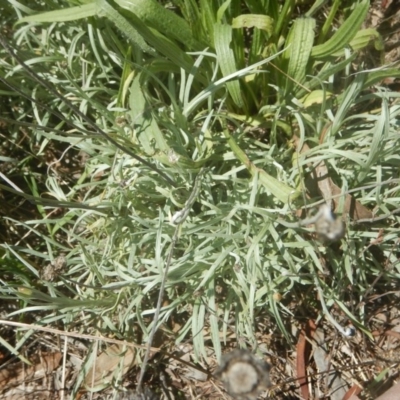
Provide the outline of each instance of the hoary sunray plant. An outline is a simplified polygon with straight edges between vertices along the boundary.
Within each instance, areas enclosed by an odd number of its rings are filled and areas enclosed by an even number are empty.
[[[18,241],[2,241],[4,263],[0,265],[9,275],[2,281],[1,296],[19,301],[20,306],[8,318],[35,313],[41,324],[59,324],[64,328],[146,342],[154,324],[174,343],[191,340],[197,362],[206,357],[209,342],[218,360],[232,330],[250,348],[257,348],[258,321],[268,315],[270,332],[284,337],[289,347],[295,342],[290,325],[298,322],[297,301],[317,318],[336,308],[335,318],[329,314],[328,321],[349,321],[369,336],[368,309],[363,304],[374,276],[384,271],[382,291],[399,275],[394,248],[398,236],[393,215],[399,200],[398,159],[398,94],[378,85],[386,77],[400,76],[396,67],[366,66],[359,54],[368,49],[379,55],[383,44],[377,30],[362,27],[370,7],[369,1],[335,2],[329,7],[319,0],[306,6],[295,1],[250,0],[240,1],[177,0],[167,4],[150,0],[45,1],[32,8],[14,0],[5,4],[0,70],[5,140],[14,147],[25,133],[23,157],[10,160],[0,187],[36,207],[34,218],[16,218],[12,212],[2,215],[4,222],[23,234]],[[298,221],[301,210],[317,206],[322,198],[347,220],[346,234],[338,244],[321,243]],[[388,215],[379,245],[380,258],[368,250],[370,243],[378,238],[378,226],[363,228],[356,220],[375,216]],[[65,257],[66,265],[51,281],[42,272],[60,256]],[[153,320],[157,296],[165,278],[165,299],[157,320]],[[175,231],[196,182],[199,186],[186,219]],[[359,215],[352,212],[347,200],[360,209],[374,213]],[[14,344],[15,353],[33,332]],[[167,275],[165,271],[168,255],[172,254]]]

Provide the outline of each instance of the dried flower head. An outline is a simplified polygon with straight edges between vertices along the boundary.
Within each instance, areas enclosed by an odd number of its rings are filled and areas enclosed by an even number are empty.
[[[52,281],[65,270],[67,263],[67,261],[64,254],[61,254],[61,255],[57,257],[49,264],[44,267],[40,274],[41,278],[42,279],[46,281]]]
[[[343,221],[335,216],[328,205],[324,204],[320,208],[316,216],[315,229],[321,241],[333,241],[340,240],[344,236],[345,232],[345,225]]]
[[[228,393],[234,398],[240,400],[255,400],[260,392],[270,386],[269,373],[270,368],[268,364],[255,358],[253,354],[246,350],[237,350],[222,356],[220,365],[216,371],[215,376],[221,379]]]

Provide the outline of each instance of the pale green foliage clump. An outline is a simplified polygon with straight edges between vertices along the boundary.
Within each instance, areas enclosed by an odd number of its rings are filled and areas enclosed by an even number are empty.
[[[293,1],[248,0],[244,1],[175,0],[167,8],[152,0],[96,0],[58,10],[56,2],[44,12],[36,12],[13,1],[7,5],[10,21],[18,23],[10,40],[26,63],[123,148],[133,152],[156,168],[150,168],[109,143],[59,98],[36,83],[4,52],[0,75],[29,96],[28,100],[1,86],[2,95],[11,96],[15,119],[30,130],[32,151],[39,157],[53,144],[66,150],[61,157],[83,155],[87,158],[76,176],[62,176],[54,163],[47,166],[46,189],[39,193],[36,174],[27,174],[26,179],[33,196],[46,198],[37,206],[42,219],[10,222],[39,237],[41,245],[36,249],[27,244],[2,243],[4,259],[19,259],[14,282],[3,282],[2,297],[20,299],[22,306],[14,314],[40,311],[40,323],[80,324],[90,331],[134,340],[131,327],[138,326],[146,339],[175,226],[173,217],[184,208],[199,170],[204,169],[199,194],[179,234],[166,282],[167,305],[162,308],[157,325],[165,324],[172,315],[184,323],[173,339],[178,342],[191,337],[198,358],[205,355],[205,326],[210,328],[212,345],[219,358],[227,333],[232,329],[255,348],[258,317],[270,315],[272,325],[292,343],[289,327],[294,313],[287,303],[274,300],[276,292],[295,300],[299,291],[310,291],[309,309],[322,310],[315,298],[316,289],[322,294],[328,307],[335,304],[356,326],[368,333],[365,309],[355,307],[370,286],[371,279],[382,267],[364,247],[378,235],[378,227],[361,231],[349,221],[339,252],[319,243],[294,223],[293,210],[304,206],[305,178],[312,166],[324,161],[341,192],[369,184],[353,194],[377,215],[390,213],[398,203],[399,187],[397,180],[389,186],[380,183],[394,178],[398,162],[398,94],[379,87],[370,89],[387,76],[399,76],[396,69],[385,68],[365,69],[357,57],[360,49],[376,47],[380,51],[380,35],[373,29],[362,29],[370,1],[362,0],[345,10],[334,6],[322,14],[319,0],[300,17]],[[41,268],[63,253],[68,267],[52,283],[40,280]],[[394,262],[392,248],[398,234],[388,221],[380,249],[390,264]],[[312,149],[305,153],[291,142],[295,135]],[[387,275],[388,280],[398,277],[397,268]],[[351,300],[348,296],[348,287],[353,287]],[[327,125],[327,134],[322,138],[320,134]],[[73,130],[65,121],[73,121]],[[62,206],[61,214],[52,214]],[[169,177],[168,182],[157,170]]]

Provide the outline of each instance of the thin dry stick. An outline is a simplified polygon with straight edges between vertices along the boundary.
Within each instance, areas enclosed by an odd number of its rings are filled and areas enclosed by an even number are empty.
[[[142,394],[142,385],[147,365],[152,347],[151,347],[157,328],[157,324],[163,300],[166,282],[175,246],[178,240],[180,230],[182,225],[185,221],[200,191],[200,181],[204,171],[204,167],[198,174],[195,180],[194,187],[182,211],[176,214],[173,219],[174,223],[177,224],[174,234],[172,238],[170,248],[168,253],[165,267],[163,277],[161,282],[157,304],[153,320],[153,325],[149,337],[146,352],[143,360],[136,390],[138,394]]]
[[[147,349],[147,346],[140,345],[122,340],[107,338],[108,337],[90,335],[86,334],[82,334],[78,332],[71,332],[50,328],[38,325],[29,324],[12,321],[4,320],[0,320],[0,325],[4,324],[5,325],[14,326],[26,329],[31,330],[41,331],[55,334],[63,336],[72,337],[90,340],[94,340],[117,344],[135,348]],[[158,348],[152,348],[149,350],[157,352],[161,350]]]
[[[67,372],[66,367],[68,348],[68,341],[67,337],[64,337],[64,341],[63,358],[62,370],[61,383],[61,388],[65,388],[66,386],[66,372]],[[60,400],[64,400],[65,396],[65,389],[62,389],[60,395]]]

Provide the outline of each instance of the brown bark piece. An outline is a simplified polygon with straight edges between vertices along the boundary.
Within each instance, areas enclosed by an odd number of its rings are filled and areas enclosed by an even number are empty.
[[[312,339],[317,328],[313,320],[308,320],[307,324],[306,324],[304,329],[301,330],[300,334],[296,348],[296,371],[300,388],[300,392],[302,400],[308,400],[310,396],[307,377],[307,362],[311,349],[310,343],[308,339]]]
[[[309,399],[309,391],[306,374],[306,366],[305,361],[306,353],[308,353],[307,348],[308,343],[306,338],[306,334],[303,329],[300,333],[296,349],[296,370],[299,384],[300,388],[300,394],[302,399],[307,400]]]
[[[372,212],[364,206],[357,200],[352,196],[346,193],[344,206],[343,211],[343,216],[349,215],[351,220],[357,221],[361,219],[369,219],[373,218]],[[331,182],[331,189],[333,195],[337,195],[341,194],[341,189],[329,178]],[[335,206],[334,211],[338,210],[339,202],[339,198],[335,198],[333,199]]]
[[[361,393],[362,389],[361,387],[356,384],[349,389],[343,398],[343,400],[360,400],[358,396],[357,395]]]

